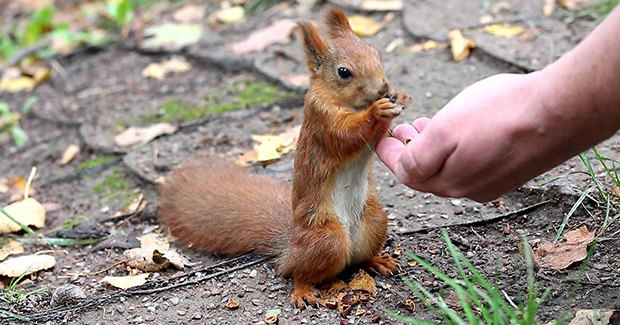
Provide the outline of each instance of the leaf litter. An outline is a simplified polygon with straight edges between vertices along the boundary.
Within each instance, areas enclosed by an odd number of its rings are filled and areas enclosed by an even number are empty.
[[[558,270],[565,269],[575,262],[581,261],[587,257],[587,246],[594,241],[595,231],[589,231],[585,225],[577,229],[564,233],[565,241],[560,243],[542,243],[538,245],[531,255],[538,266],[542,268],[548,268]],[[520,248],[523,249],[521,244]]]

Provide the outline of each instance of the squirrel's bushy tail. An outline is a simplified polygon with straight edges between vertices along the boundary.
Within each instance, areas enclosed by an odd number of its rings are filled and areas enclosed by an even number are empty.
[[[213,158],[206,158],[185,165],[173,171],[171,176],[160,188],[161,201],[158,213],[160,218],[170,229],[173,236],[197,249],[217,253],[232,255],[254,252],[269,255],[282,255],[283,251],[288,245],[292,220],[291,195],[290,185],[276,179],[249,173],[231,162]]]

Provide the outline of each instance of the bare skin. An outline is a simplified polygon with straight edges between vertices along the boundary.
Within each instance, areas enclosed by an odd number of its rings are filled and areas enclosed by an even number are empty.
[[[617,7],[587,38],[571,51],[543,70],[528,74],[502,74],[493,76],[471,85],[454,98],[432,118],[420,118],[409,124],[401,124],[394,129],[392,137],[384,138],[376,144],[376,153],[402,183],[414,189],[450,197],[467,197],[481,202],[492,200],[562,162],[613,135],[620,128],[620,44],[617,33],[620,28],[620,7]]]

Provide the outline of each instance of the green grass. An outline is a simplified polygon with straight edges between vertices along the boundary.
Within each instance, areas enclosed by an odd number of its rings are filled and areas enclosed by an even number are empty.
[[[3,292],[0,296],[0,299],[10,304],[14,304],[21,301],[29,296],[33,295],[49,290],[50,288],[49,286],[45,286],[31,291],[26,291],[21,288],[17,286],[18,284],[27,273],[23,273],[18,277],[14,278],[10,281],[8,286]]]
[[[441,322],[405,317],[390,311],[388,313],[399,320],[414,324],[487,324],[499,325],[510,324],[527,325],[536,324],[536,314],[550,291],[550,288],[541,293],[537,284],[534,279],[532,258],[529,254],[529,249],[525,249],[525,258],[527,266],[527,285],[525,296],[516,303],[505,296],[497,283],[489,283],[452,243],[446,230],[442,228],[442,233],[454,265],[458,272],[459,278],[452,278],[419,257],[411,254],[414,260],[440,280],[455,293],[459,300],[461,309],[457,310],[449,306],[441,292],[440,295],[434,295],[424,287],[421,283],[404,278],[404,280],[410,288],[425,305]],[[528,245],[525,241],[523,245]]]
[[[93,158],[83,162],[79,164],[76,168],[77,171],[81,171],[87,169],[104,164],[105,163],[115,160],[117,158],[114,156],[103,156],[101,157]]]

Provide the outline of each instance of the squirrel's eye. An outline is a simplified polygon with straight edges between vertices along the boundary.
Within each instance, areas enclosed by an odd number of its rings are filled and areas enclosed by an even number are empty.
[[[343,79],[350,78],[354,76],[352,74],[347,68],[341,67],[339,69],[338,67],[338,72],[337,72],[339,77]]]

